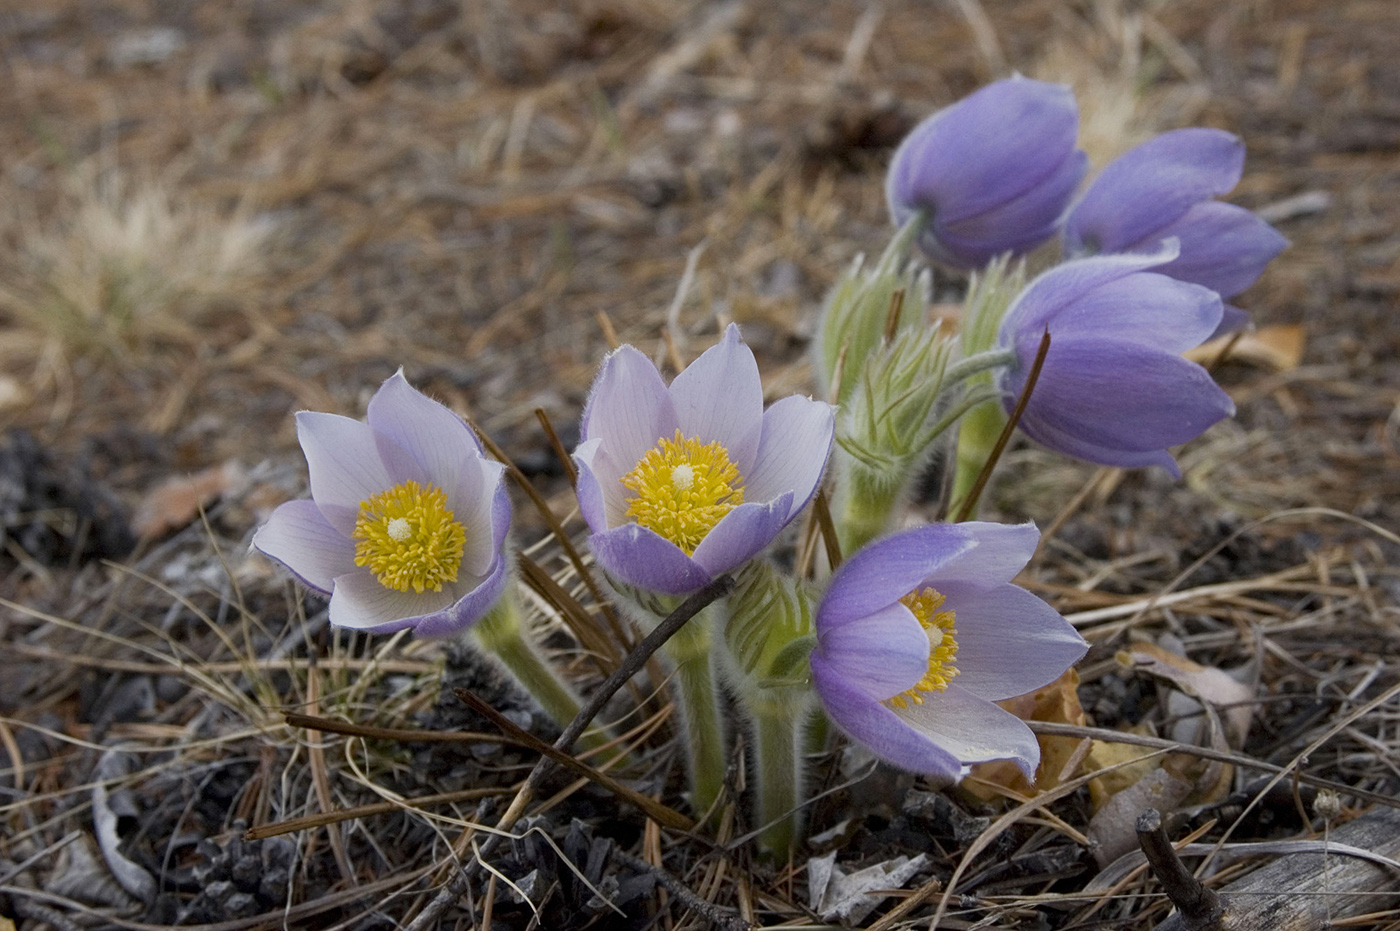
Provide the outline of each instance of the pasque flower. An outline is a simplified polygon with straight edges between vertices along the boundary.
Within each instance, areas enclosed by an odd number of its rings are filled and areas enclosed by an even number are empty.
[[[1134,252],[1155,252],[1166,238],[1176,238],[1180,251],[1177,258],[1156,268],[1156,272],[1208,287],[1227,299],[1245,290],[1257,279],[1269,262],[1287,246],[1287,240],[1257,215],[1241,207],[1212,199],[1233,190],[1241,178],[1245,153],[1243,142],[1235,135],[1217,129],[1189,128],[1164,133],[1129,151],[1105,167],[1067,216],[1064,231],[1065,250],[1073,256]],[[1226,328],[1245,321],[1242,311],[1226,308]]]
[[[579,472],[577,490],[582,514],[592,532],[591,545],[597,560],[616,580],[662,594],[684,594],[743,564],[769,544],[813,497],[833,441],[834,415],[831,405],[798,396],[785,397],[764,411],[762,387],[755,359],[732,324],[719,344],[706,351],[667,386],[650,360],[632,346],[623,346],[606,357],[583,412],[580,443],[573,456]]]
[[[1010,759],[1032,779],[1039,759],[1038,743],[1026,724],[992,703],[1026,693],[1057,679],[1088,647],[1071,626],[1043,601],[1009,582],[1031,558],[1040,535],[1034,526],[967,522],[927,525],[878,540],[857,553],[835,573],[815,615],[817,644],[810,657],[813,686],[832,722],[879,757],[908,770],[956,781],[972,763]]]
[[[297,413],[298,438],[308,461],[312,498],[281,504],[254,537],[252,545],[287,568],[311,588],[330,595],[330,623],[378,633],[410,628],[422,636],[440,636],[460,631],[483,616],[501,596],[508,576],[502,549],[512,515],[501,464],[484,459],[480,441],[456,414],[412,388],[400,372],[386,381],[369,401],[367,422],[327,413]]]
[[[901,142],[887,174],[886,197],[896,225],[901,227],[915,211],[927,211],[930,217],[919,244],[933,259],[956,267],[979,267],[1002,252],[1026,253],[1051,237],[1087,168],[1087,156],[1075,148],[1079,113],[1070,87],[1017,77],[995,82],[925,119]]]
[[[1154,255],[1115,255],[1072,260],[1043,273],[1026,287],[1007,311],[999,332],[999,346],[1014,351],[1015,360],[997,376],[1004,406],[1010,412],[1022,392],[1045,332],[1049,331],[1052,343],[1018,426],[1042,445],[1078,458],[1107,465],[1132,467],[1158,465],[1180,478],[1180,470],[1166,448],[1192,440],[1217,421],[1234,413],[1234,404],[1201,366],[1180,356],[1209,338],[1221,323],[1222,303],[1215,291],[1155,272],[1177,255],[1174,242]]]

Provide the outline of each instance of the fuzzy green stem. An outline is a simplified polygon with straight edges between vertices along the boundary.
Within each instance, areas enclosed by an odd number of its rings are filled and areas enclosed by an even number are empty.
[[[1010,365],[1016,360],[1016,353],[1010,349],[990,349],[962,359],[947,368],[944,378],[944,384],[955,384],[977,375]]]
[[[727,761],[722,718],[719,706],[710,646],[713,609],[706,608],[673,636],[663,649],[675,665],[673,694],[684,729],[688,772],[692,793],[692,805],[697,817],[702,818],[711,810],[723,790]]]
[[[864,466],[852,464],[846,473],[837,528],[842,554],[853,554],[869,542],[884,533],[888,526],[893,512],[899,502],[903,488],[902,476],[879,475]]]
[[[752,710],[754,720],[757,792],[756,819],[761,831],[758,842],[761,852],[784,861],[795,847],[802,818],[798,807],[803,799],[805,722],[810,710],[810,701],[783,699],[754,702]]]
[[[540,705],[561,728],[567,727],[578,714],[580,707],[578,698],[551,667],[524,631],[517,602],[513,591],[508,591],[473,628],[479,645],[486,651],[495,656],[512,676]],[[583,735],[580,745],[586,748],[596,747],[605,742],[606,736],[593,729]]]

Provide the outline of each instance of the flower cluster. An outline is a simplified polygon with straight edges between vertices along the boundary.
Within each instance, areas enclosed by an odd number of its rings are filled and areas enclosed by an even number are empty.
[[[818,706],[841,731],[894,765],[951,783],[975,763],[1009,759],[1030,778],[1040,757],[1027,725],[995,703],[1044,687],[1082,657],[1088,646],[1054,608],[1011,581],[1029,565],[1040,539],[1036,527],[971,521],[910,524],[906,491],[920,468],[956,438],[953,492],[982,487],[1007,415],[1042,445],[1084,460],[1122,467],[1158,466],[1180,476],[1170,448],[1193,439],[1235,410],[1228,395],[1184,353],[1243,320],[1225,301],[1251,285],[1285,241],[1253,213],[1215,199],[1237,185],[1244,161],[1240,140],[1216,130],[1180,130],[1147,142],[1106,167],[1075,202],[1089,162],[1076,145],[1078,113],[1069,88],[1018,77],[994,83],[920,123],[894,154],[885,189],[897,230],[878,263],[852,265],[823,308],[815,349],[818,376],[839,406],[793,394],[766,407],[758,364],[735,324],[668,384],[646,354],[624,345],[605,357],[581,415],[575,490],[593,560],[628,616],[646,626],[719,577],[734,576],[734,594],[697,614],[667,646],[697,812],[713,810],[730,756],[717,673],[752,731],[761,842],[780,853],[790,845],[803,785],[804,725]],[[461,417],[412,388],[400,372],[375,392],[365,422],[322,412],[296,415],[310,474],[311,499],[281,504],[252,543],[330,601],[329,620],[340,627],[442,636],[470,629],[563,724],[578,702],[524,635],[507,542],[511,511],[502,465],[485,458],[482,443]],[[930,274],[913,254],[916,244],[931,260],[973,271],[958,334],[929,320]],[[1059,235],[1064,258],[1024,284],[1026,255]],[[825,482],[832,507],[806,523],[800,558],[792,558],[793,527]],[[975,515],[975,491],[956,510]]]

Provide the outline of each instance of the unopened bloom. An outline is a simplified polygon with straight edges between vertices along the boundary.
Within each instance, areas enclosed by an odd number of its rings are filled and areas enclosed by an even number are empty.
[[[312,498],[282,503],[254,536],[253,546],[288,569],[311,588],[330,595],[329,618],[333,625],[379,633],[411,628],[422,637],[456,633],[479,619],[500,598],[508,578],[502,549],[512,515],[501,463],[485,460],[480,442],[458,415],[412,388],[399,372],[384,383],[369,402],[367,422],[328,413],[298,412],[297,435],[308,462]]]
[[[933,259],[957,267],[980,267],[999,254],[1028,252],[1051,237],[1087,168],[1087,156],[1076,148],[1078,109],[1070,87],[1017,77],[995,82],[925,119],[899,145],[887,175],[886,196],[895,224],[902,227],[915,211],[928,211],[930,218],[919,244]]]
[[[1247,209],[1212,199],[1232,191],[1241,178],[1245,153],[1243,142],[1235,135],[1217,129],[1189,128],[1164,133],[1134,148],[1106,166],[1067,216],[1064,231],[1065,250],[1072,255],[1155,252],[1166,238],[1176,238],[1180,251],[1177,258],[1154,269],[1159,273],[1207,287],[1227,299],[1245,290],[1258,278],[1268,263],[1287,246],[1287,240],[1266,222]],[[1244,321],[1243,312],[1227,308],[1227,327]]]
[[[831,405],[798,396],[785,397],[764,411],[762,386],[754,356],[731,324],[720,343],[706,351],[667,386],[650,360],[630,345],[608,355],[593,386],[582,419],[580,444],[573,455],[579,471],[577,491],[582,514],[592,532],[591,545],[597,561],[618,581],[662,594],[682,594],[698,589],[721,574],[742,565],[768,545],[813,497],[833,441],[834,415]]]
[[[1193,440],[1215,422],[1233,414],[1235,405],[1204,368],[1180,355],[1210,338],[1222,321],[1222,303],[1215,291],[1155,272],[1176,255],[1173,243],[1154,256],[1119,255],[1073,260],[1049,270],[1031,282],[1009,308],[999,331],[999,345],[1014,351],[1015,361],[997,375],[1004,407],[1011,412],[1023,390],[1045,332],[1052,338],[1045,362],[1018,425],[1035,441],[1068,455],[1106,465],[1133,467],[1158,465],[1180,478],[1180,470],[1166,448]]]
[[[955,781],[974,763],[1007,758],[1032,778],[1040,757],[1036,738],[1022,721],[992,703],[1036,690],[1057,678],[1088,649],[1068,622],[1037,597],[1009,582],[1030,560],[1040,536],[1035,526],[966,522],[928,525],[883,538],[861,550],[834,574],[815,616],[817,644],[810,658],[813,685],[829,717],[848,735],[885,760],[907,770]]]

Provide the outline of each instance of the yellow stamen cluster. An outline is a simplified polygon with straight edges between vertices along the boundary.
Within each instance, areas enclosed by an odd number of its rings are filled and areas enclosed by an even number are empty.
[[[356,540],[355,565],[369,568],[384,587],[402,592],[441,591],[444,583],[455,582],[464,553],[465,529],[448,507],[445,491],[432,485],[421,486],[411,479],[362,501],[352,537]]]
[[[690,555],[722,517],[743,501],[742,478],[724,446],[718,442],[702,444],[698,437],[684,438],[679,428],[672,439],[663,438],[643,456],[634,469],[621,478],[622,484],[635,493],[625,515],[674,543]]]
[[[931,640],[927,672],[912,688],[889,699],[889,704],[900,709],[908,708],[910,703],[923,704],[923,693],[946,690],[950,680],[958,675],[959,671],[953,664],[958,652],[954,611],[939,611],[947,597],[932,588],[924,588],[908,594],[900,600],[914,615]]]

